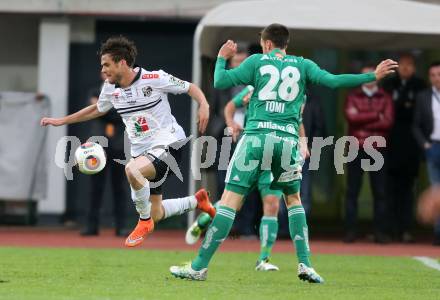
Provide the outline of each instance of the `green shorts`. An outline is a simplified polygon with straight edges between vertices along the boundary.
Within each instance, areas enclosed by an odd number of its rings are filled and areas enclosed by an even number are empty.
[[[271,195],[275,196],[280,199],[281,199],[283,195],[283,191],[280,189],[273,189],[271,188],[271,184],[273,180],[273,176],[271,172],[268,170],[263,170],[260,175],[258,179],[257,187],[262,199],[263,200],[266,196]]]
[[[298,144],[298,138],[291,136],[285,136],[275,133],[267,134],[244,134],[238,143],[228,167],[226,178],[226,189],[245,196],[249,190],[258,183],[261,174],[265,171],[270,171],[273,175],[273,180],[270,185],[270,189],[280,191],[284,194],[291,195],[299,192],[301,176],[301,159]]]

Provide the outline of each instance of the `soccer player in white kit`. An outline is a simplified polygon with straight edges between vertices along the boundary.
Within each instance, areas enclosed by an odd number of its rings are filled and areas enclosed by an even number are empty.
[[[181,143],[186,138],[185,133],[172,114],[168,100],[168,93],[179,94],[186,93],[199,104],[198,115],[198,127],[200,132],[204,134],[209,118],[209,106],[203,92],[194,84],[179,79],[161,70],[157,71],[149,71],[134,65],[137,52],[136,46],[133,42],[122,36],[110,38],[102,44],[100,52],[102,72],[107,77],[97,103],[90,105],[75,113],[59,118],[44,118],[40,121],[42,126],[52,125],[58,126],[86,121],[102,116],[113,107],[122,116],[131,145],[131,154],[133,158],[126,166],[126,173],[131,189],[131,196],[140,217],[136,227],[126,240],[125,245],[131,247],[141,244],[146,236],[154,230],[154,223],[171,216],[182,214],[192,209],[198,208],[214,217],[215,211],[205,190],[201,189],[193,196],[174,199],[162,200],[162,194],[161,185],[168,174],[170,167],[169,163],[174,162],[179,153],[177,149]]]

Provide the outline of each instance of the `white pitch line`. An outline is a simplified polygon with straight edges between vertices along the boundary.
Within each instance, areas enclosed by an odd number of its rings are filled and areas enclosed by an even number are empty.
[[[417,256],[412,258],[419,261],[425,265],[433,269],[440,271],[440,263],[435,259],[429,257],[423,256]]]

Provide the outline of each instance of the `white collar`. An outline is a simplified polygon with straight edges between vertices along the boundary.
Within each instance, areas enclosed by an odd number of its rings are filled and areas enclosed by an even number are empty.
[[[378,90],[378,86],[377,85],[373,88],[368,88],[364,85],[361,86],[363,87],[361,87],[363,91],[368,97],[372,97]]]

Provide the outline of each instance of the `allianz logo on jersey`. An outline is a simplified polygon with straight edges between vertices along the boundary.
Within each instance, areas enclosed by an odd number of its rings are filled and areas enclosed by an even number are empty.
[[[267,122],[258,122],[258,124],[257,128],[268,129],[278,130],[286,132],[293,134],[295,133],[295,129],[293,125],[291,124],[286,125],[281,125],[274,123],[270,121],[265,121]]]

